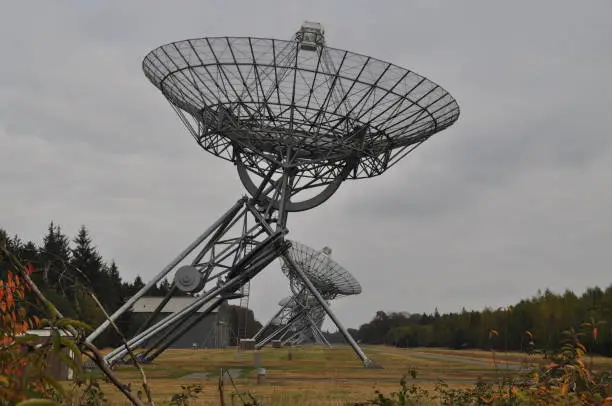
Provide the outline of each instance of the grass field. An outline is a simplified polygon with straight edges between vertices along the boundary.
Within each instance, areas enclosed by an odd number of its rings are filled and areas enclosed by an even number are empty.
[[[266,369],[265,381],[258,385],[255,364],[255,352],[238,352],[234,349],[216,350],[168,350],[151,365],[145,365],[144,369],[157,404],[168,404],[172,394],[181,392],[181,385],[200,385],[204,388],[197,401],[189,402],[194,405],[219,405],[218,379],[222,367],[229,369],[234,376],[235,389],[229,380],[224,381],[226,405],[232,405],[232,394],[237,391],[249,391],[265,405],[344,405],[357,401],[364,401],[372,397],[375,388],[387,393],[398,389],[400,378],[414,367],[418,372],[416,381],[424,388],[433,388],[438,379],[444,380],[451,387],[471,386],[478,378],[494,379],[502,374],[512,374],[525,366],[525,360],[531,365],[544,362],[541,356],[528,357],[524,354],[512,353],[495,353],[496,365],[494,365],[491,352],[470,350],[452,350],[423,348],[407,349],[379,346],[364,347],[365,352],[385,369],[365,369],[348,346],[336,346],[330,349],[318,346],[306,346],[290,349],[284,348],[280,349],[266,348],[259,352],[259,365]],[[141,386],[140,373],[133,367],[121,366],[117,370],[120,377],[134,388]],[[104,389],[111,404],[126,404],[114,388],[104,384]],[[595,357],[595,368],[610,368],[612,362],[608,359]],[[235,398],[235,405],[243,405]]]

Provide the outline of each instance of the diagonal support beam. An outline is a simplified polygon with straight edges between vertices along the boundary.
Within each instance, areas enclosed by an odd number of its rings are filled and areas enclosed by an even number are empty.
[[[141,297],[169,273],[179,264],[217,229],[225,223],[227,219],[235,217],[247,200],[247,197],[242,197],[222,216],[214,223],[182,252],[157,275],[152,279],[148,283],[117,310],[95,330],[85,340],[90,343],[102,333],[110,324],[118,319],[122,314],[131,309],[138,299]]]
[[[325,310],[345,339],[361,359],[365,367],[372,368],[381,368],[373,362],[364,352],[337,317],[333,312],[327,303],[301,268],[301,267],[294,263],[293,259],[288,255],[284,253],[283,257],[286,262],[299,277],[311,293]]]
[[[245,255],[227,274],[228,279],[180,311],[173,313],[134,337],[126,343],[105,356],[105,360],[109,363],[116,362],[127,354],[127,347],[133,348],[145,342],[149,339],[177,322],[185,322],[186,318],[201,307],[214,300],[217,296],[233,293],[264,269],[270,263],[288,249],[288,243],[284,241],[283,237],[286,233],[286,229],[274,233],[258,246]]]

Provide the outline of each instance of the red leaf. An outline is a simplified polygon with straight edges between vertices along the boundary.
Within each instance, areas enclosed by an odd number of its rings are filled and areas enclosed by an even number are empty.
[[[31,264],[28,263],[25,267],[25,272],[29,275],[30,275],[35,271],[35,267]]]

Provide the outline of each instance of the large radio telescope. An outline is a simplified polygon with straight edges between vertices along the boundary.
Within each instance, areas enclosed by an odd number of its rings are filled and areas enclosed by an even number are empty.
[[[292,296],[285,298],[278,303],[282,307],[253,337],[257,342],[257,347],[261,348],[274,339],[280,339],[284,342],[297,344],[309,340],[321,344],[329,344],[321,330],[325,315],[325,310],[316,299],[311,295],[292,265],[299,267],[317,289],[327,303],[342,296],[356,295],[362,292],[361,286],[354,276],[330,257],[331,249],[326,247],[319,251],[295,241],[291,241],[291,247],[285,255],[291,260],[281,260],[281,270],[289,277]]]
[[[256,344],[256,348],[260,348],[267,343],[273,338],[280,341],[282,345],[298,345],[308,343],[331,346],[329,342],[322,331],[322,326],[326,315],[325,311],[319,304],[314,297],[307,294],[302,294],[297,296],[286,297],[279,302],[281,309],[279,315],[269,323],[269,329],[273,330],[269,336],[264,335],[265,339]]]
[[[326,254],[323,250],[318,251],[310,247],[295,241],[291,241],[291,247],[287,252],[287,256],[291,259],[293,263],[300,267],[320,293],[327,300],[331,300],[341,296],[355,295],[361,293],[361,286],[352,274],[331,258],[330,253]],[[291,265],[291,262],[282,260],[281,264],[281,268],[284,274],[288,276],[291,284],[291,289],[294,294],[306,289],[302,280]]]
[[[202,149],[236,164],[239,178],[250,196],[240,199],[86,339],[92,341],[152,287],[168,274],[175,271],[175,284],[166,300],[179,289],[195,296],[193,304],[156,323],[152,321],[164,305],[164,300],[153,315],[126,344],[108,353],[104,358],[108,363],[118,362],[128,354],[128,349],[141,345],[152,337],[159,337],[159,343],[145,350],[142,356],[151,361],[191,326],[188,316],[196,312],[204,316],[230,297],[248,297],[250,281],[276,258],[282,257],[290,271],[292,282],[308,290],[333,321],[366,366],[374,365],[333,313],[319,290],[287,252],[291,244],[285,240],[288,213],[312,209],[329,199],[344,180],[373,177],[381,174],[434,134],[450,126],[459,118],[459,108],[453,97],[437,84],[411,71],[371,57],[327,46],[321,24],[306,22],[291,40],[244,37],[209,37],[172,42],[154,49],[144,58],[143,69],[146,76],[163,94]],[[323,283],[318,287],[324,291],[327,285]]]
[[[147,77],[167,98],[201,147],[215,155],[236,163],[244,185],[251,194],[257,194],[257,187],[251,176],[265,178],[272,171],[272,178],[288,171],[293,179],[292,197],[316,186],[338,186],[340,180],[362,178],[380,175],[398,161],[411,148],[454,123],[459,116],[459,108],[452,96],[437,84],[411,71],[374,58],[326,46],[322,29],[319,24],[305,24],[291,41],[284,40],[244,37],[220,37],[193,39],[170,43],[153,50],[144,59],[143,68]],[[325,193],[318,199],[289,202],[287,211],[307,210],[332,193]]]

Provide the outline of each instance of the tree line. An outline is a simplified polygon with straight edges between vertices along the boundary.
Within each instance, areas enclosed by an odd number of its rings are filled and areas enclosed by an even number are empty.
[[[400,347],[436,347],[484,349],[490,349],[527,352],[535,348],[545,351],[557,351],[560,344],[562,332],[572,329],[582,334],[589,351],[607,356],[612,356],[612,284],[604,290],[598,287],[591,287],[580,295],[568,290],[562,293],[555,293],[549,290],[540,291],[531,298],[522,300],[512,306],[497,309],[487,308],[481,311],[468,311],[464,309],[460,312],[441,314],[437,310],[432,314],[413,314],[378,311],[372,320],[350,332],[364,344],[385,344]]]
[[[414,314],[378,311],[370,322],[348,331],[363,344],[383,344],[401,347],[434,347],[496,349],[526,351],[533,347],[554,351],[560,341],[562,331],[572,328],[583,331],[590,351],[612,357],[612,284],[604,290],[593,286],[580,295],[568,290],[562,293],[556,293],[546,290],[506,308],[466,311],[441,314],[437,310],[432,314]],[[66,317],[79,319],[94,327],[102,323],[105,316],[89,292],[93,292],[110,315],[146,284],[139,275],[131,283],[122,279],[116,262],[104,260],[93,243],[87,228],[83,225],[71,241],[58,224],[50,223],[40,245],[11,236],[0,227],[0,244],[4,244],[19,259],[34,266],[35,270],[31,277],[41,290]],[[251,310],[230,306],[230,330],[235,332],[246,329],[243,333],[245,337],[254,334],[261,325],[255,318]],[[95,341],[101,346],[115,346],[121,344],[113,329],[109,329]],[[171,288],[171,281],[164,279],[146,294],[150,296],[165,296]],[[126,313],[116,323],[123,332],[130,332],[134,326],[130,326],[130,314]],[[8,260],[0,255],[0,280],[8,268]],[[33,316],[44,314],[32,303],[28,303],[28,309]],[[344,341],[339,333],[326,333],[331,342]]]
[[[131,282],[126,281],[121,277],[117,264],[113,261],[105,261],[94,244],[86,226],[81,226],[74,238],[70,239],[62,230],[60,226],[52,222],[48,227],[40,246],[31,241],[24,241],[17,235],[12,236],[5,230],[0,227],[0,244],[4,244],[9,252],[24,263],[32,264],[35,270],[30,276],[43,293],[58,309],[66,317],[81,320],[95,328],[105,320],[105,316],[95,299],[101,303],[107,313],[111,314],[144,286],[144,282],[139,275]],[[237,331],[239,320],[247,320],[247,330],[256,330],[261,325],[255,319],[252,311],[229,306],[230,330]],[[99,347],[120,345],[121,341],[113,329],[108,328],[96,341]],[[146,296],[164,296],[171,290],[171,282],[165,278],[147,292]],[[127,312],[115,322],[121,331],[129,334],[136,326],[130,324],[131,314]],[[0,279],[4,279],[10,267],[10,260],[0,255]],[[27,302],[26,306],[29,314],[42,317],[44,311],[34,302]],[[96,299],[92,297],[91,292],[95,293]]]

